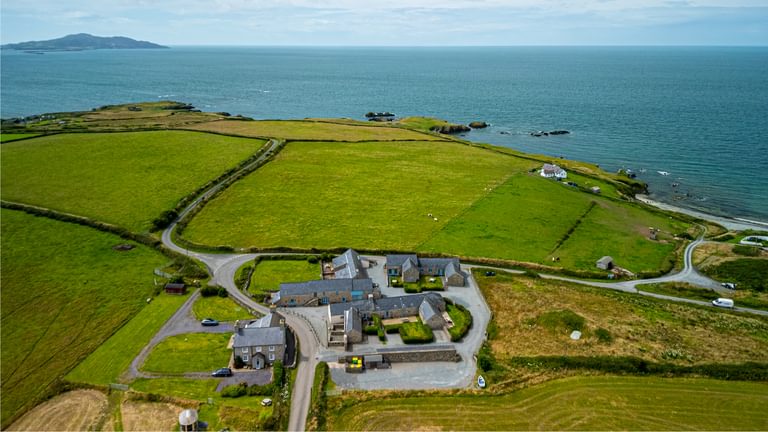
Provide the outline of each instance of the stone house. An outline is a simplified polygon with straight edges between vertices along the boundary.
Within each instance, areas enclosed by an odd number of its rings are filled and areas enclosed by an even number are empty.
[[[541,170],[540,169],[540,174],[542,177],[549,178],[563,179],[567,178],[567,172],[563,169],[557,165],[551,164],[544,164]]]
[[[417,282],[421,276],[433,276],[443,278],[444,285],[457,286],[465,286],[468,274],[460,269],[460,261],[456,258],[420,258],[414,254],[405,254],[403,255],[387,255],[385,268],[389,284],[389,279],[393,277],[402,277],[404,282]]]
[[[295,283],[281,283],[279,293],[273,294],[272,303],[277,306],[313,306],[349,302],[371,298],[377,298],[381,297],[380,289],[374,287],[371,279],[341,279],[317,280]]]
[[[332,270],[336,279],[367,279],[368,275],[366,269],[368,262],[362,259],[357,252],[352,249],[349,249],[342,254],[336,257],[332,261]]]
[[[285,362],[286,346],[287,342],[286,335],[285,319],[277,313],[272,312],[257,320],[247,321],[238,321],[235,326],[235,332],[232,347],[234,356],[240,356],[244,363],[255,369],[262,369],[278,360]]]

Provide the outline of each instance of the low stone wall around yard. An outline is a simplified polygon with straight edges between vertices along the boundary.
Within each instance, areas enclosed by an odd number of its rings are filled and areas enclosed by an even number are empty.
[[[437,346],[435,347],[421,347],[413,349],[399,348],[385,348],[376,350],[376,354],[382,355],[384,362],[389,363],[429,362],[443,361],[450,362],[456,362],[461,361],[461,357],[453,346]],[[343,363],[346,362],[354,356],[359,357],[373,354],[371,352],[366,354],[349,354],[345,356],[339,357],[339,362]]]

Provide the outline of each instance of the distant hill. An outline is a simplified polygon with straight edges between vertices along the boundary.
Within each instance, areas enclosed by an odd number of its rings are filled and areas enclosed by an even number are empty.
[[[61,38],[44,41],[33,41],[2,45],[1,49],[9,49],[27,51],[73,51],[103,49],[147,49],[168,48],[168,47],[145,41],[138,41],[130,38],[117,36],[113,37],[100,37],[84,33],[65,36]]]

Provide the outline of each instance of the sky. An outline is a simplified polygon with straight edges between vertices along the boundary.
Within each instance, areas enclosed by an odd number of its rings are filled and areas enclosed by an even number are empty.
[[[169,45],[342,45],[430,46],[503,45],[768,45],[768,0],[384,0],[32,0],[1,0],[0,5],[0,42],[5,43],[51,39],[74,33],[89,33],[100,36],[124,36]]]

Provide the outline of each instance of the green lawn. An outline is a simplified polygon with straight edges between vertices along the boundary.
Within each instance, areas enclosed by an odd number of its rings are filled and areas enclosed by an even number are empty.
[[[97,134],[62,134],[2,145],[2,199],[26,203],[81,215],[122,226],[134,231],[147,230],[151,225],[151,221],[163,211],[174,207],[181,198],[256,152],[264,143],[260,140],[236,138],[200,133],[176,131]]]
[[[150,372],[169,373],[200,372],[210,371],[227,366],[232,351],[226,348],[232,333],[192,333],[169,337],[156,345],[140,369]]]
[[[446,227],[420,246],[420,250],[478,257],[502,258],[552,264],[551,257],[560,257],[558,265],[569,268],[594,270],[596,260],[605,255],[613,256],[617,264],[635,272],[658,269],[675,248],[674,241],[648,241],[648,226],[663,228],[659,240],[671,238],[670,234],[684,231],[686,226],[680,222],[626,204],[610,201],[535,175],[519,174],[511,178],[487,197],[477,202],[468,210],[450,222]],[[583,214],[587,215],[559,248],[557,246]],[[598,204],[590,210],[592,201]]]
[[[0,135],[0,142],[4,143],[21,139],[33,137],[38,136],[38,134],[34,134],[30,133],[29,134],[23,133],[4,133]]]
[[[192,129],[254,137],[261,137],[280,138],[294,140],[311,140],[356,141],[430,140],[440,140],[441,138],[400,128],[384,127],[380,125],[372,126],[366,126],[326,122],[306,121],[265,120],[261,121],[228,121],[224,120],[199,124],[191,127]]]
[[[310,263],[305,260],[261,260],[257,266],[252,276],[249,291],[253,293],[260,293],[274,291],[278,291],[280,283],[289,282],[298,282],[321,279],[321,269],[319,264],[314,264]]]
[[[124,326],[74,369],[66,378],[71,381],[105,385],[119,381],[121,374],[128,369],[129,365],[142,349],[189,296],[163,295],[157,297],[129,322]]]
[[[765,414],[765,408],[768,404],[768,386],[764,383],[753,383],[696,379],[637,378],[631,377],[577,377],[550,382],[500,396],[467,395],[455,396],[425,396],[385,399],[377,398],[341,408],[329,415],[328,430],[604,430],[768,430],[768,418]]]
[[[446,311],[454,324],[448,331],[454,341],[460,340],[467,333],[472,322],[472,317],[470,312],[465,308],[460,308],[453,304],[446,304]]]
[[[166,262],[167,258],[143,246],[124,252],[113,250],[113,246],[127,242],[118,237],[83,227],[3,209],[0,218],[2,222],[0,286],[2,290],[1,315],[2,424],[5,428],[9,419],[46,391],[52,382],[66,373],[107,339],[118,328],[140,311],[147,310],[145,300],[154,290],[152,269]]]
[[[346,143],[294,142],[288,144],[275,160],[232,186],[203,209],[190,223],[183,236],[192,241],[205,244],[226,244],[237,247],[257,246],[262,247],[287,246],[310,248],[356,247],[410,250],[427,239],[511,174],[532,166],[531,162],[455,143],[439,142]]]
[[[216,296],[206,297],[200,297],[194,302],[193,311],[196,319],[200,320],[209,317],[221,321],[234,321],[244,319],[255,318],[255,315],[251,314],[248,310],[244,308],[228,297],[224,298]]]

